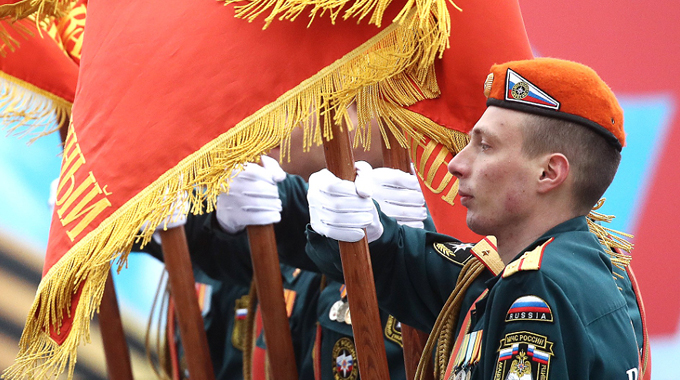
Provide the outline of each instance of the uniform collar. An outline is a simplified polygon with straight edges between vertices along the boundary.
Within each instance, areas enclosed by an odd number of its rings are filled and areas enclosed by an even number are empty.
[[[552,237],[568,232],[580,231],[589,232],[587,221],[585,216],[578,216],[568,220],[557,225],[549,230],[519,253],[511,262],[511,263],[518,259],[526,252],[531,250],[544,243]],[[486,281],[486,285],[490,289],[499,281],[502,276],[503,272],[502,270],[501,273]]]

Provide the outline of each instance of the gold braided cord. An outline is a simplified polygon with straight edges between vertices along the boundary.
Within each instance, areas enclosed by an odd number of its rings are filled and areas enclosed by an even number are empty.
[[[145,350],[148,363],[159,380],[171,380],[171,371],[168,371],[169,358],[168,345],[172,343],[167,341],[167,336],[163,333],[167,327],[166,320],[168,313],[168,305],[170,297],[170,292],[167,280],[167,271],[163,270],[153,300],[145,335]],[[153,358],[153,353],[154,347],[152,347],[151,339],[154,325],[153,320],[157,316],[155,328],[155,351],[158,356],[158,364]]]
[[[605,215],[596,211],[604,205],[605,199],[603,198],[598,201],[586,218],[588,225],[590,231],[595,234],[602,245],[609,248],[605,250],[610,257],[612,264],[624,271],[633,258],[628,254],[633,248],[633,244],[627,240],[633,238],[633,235],[623,232],[617,231],[601,225],[601,223],[609,223],[614,219],[614,215]]]
[[[26,82],[0,71],[0,119],[4,128],[8,129],[8,133],[21,137],[32,135],[31,142],[40,137],[51,133],[57,130],[69,120],[72,104],[66,100]]]
[[[258,303],[258,295],[254,280],[251,284],[248,296],[249,301],[244,329],[242,334],[244,338],[243,351],[243,358],[242,362],[243,368],[243,380],[252,380],[253,376],[252,372],[253,362],[253,355],[255,344],[257,338],[255,329],[256,311]]]
[[[415,376],[415,380],[421,380],[426,378],[426,370],[436,344],[437,352],[435,360],[435,367],[434,371],[436,379],[443,379],[449,357],[455,341],[455,329],[463,300],[468,288],[483,271],[485,267],[477,258],[472,258],[462,269],[460,273],[455,287],[442,309],[428,338],[418,365]]]

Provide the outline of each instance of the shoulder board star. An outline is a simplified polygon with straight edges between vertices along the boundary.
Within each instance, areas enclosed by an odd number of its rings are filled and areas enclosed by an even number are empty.
[[[545,249],[555,238],[550,238],[549,240],[530,251],[525,252],[522,256],[509,264],[504,269],[502,277],[506,278],[520,271],[539,270],[541,266],[542,259]]]
[[[497,247],[496,238],[493,236],[487,236],[474,246],[471,250],[473,255],[474,255],[484,264],[487,269],[495,275],[497,275],[503,271],[504,265],[497,251]]]

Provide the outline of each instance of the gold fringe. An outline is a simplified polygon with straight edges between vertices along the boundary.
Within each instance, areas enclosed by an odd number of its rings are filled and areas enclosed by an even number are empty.
[[[175,203],[175,194],[190,193],[193,214],[213,211],[219,193],[226,190],[233,175],[247,162],[257,162],[260,156],[285,141],[294,127],[302,127],[307,137],[304,143],[321,143],[323,138],[330,139],[330,123],[349,119],[346,108],[356,100],[361,115],[377,115],[384,111],[387,119],[420,118],[401,111],[399,106],[408,105],[438,93],[433,69],[419,70],[416,62],[423,52],[420,43],[423,38],[405,25],[393,24],[361,46],[264,107],[180,162],[128,201],[79,241],[46,273],[41,282],[20,342],[20,352],[14,364],[3,373],[4,378],[15,379],[54,376],[68,367],[69,378],[73,375],[77,347],[82,340],[89,341],[89,323],[99,306],[106,278],[113,260],[117,260],[119,272],[126,264],[126,259],[134,242],[148,243],[157,227],[183,203]],[[70,310],[72,297],[81,286],[82,294],[73,316],[73,328],[60,347],[45,333],[49,326],[61,326],[63,312]],[[408,123],[389,123],[385,124],[398,136],[404,133],[418,134]],[[357,133],[364,144],[370,143],[364,133]],[[336,118],[331,120],[329,110],[333,110]],[[366,129],[365,123],[360,122],[358,127]],[[73,133],[73,125],[68,132]]]
[[[343,16],[344,20],[354,17],[358,18],[357,22],[361,22],[368,14],[372,12],[369,23],[381,27],[385,10],[391,4],[392,0],[354,0],[353,4],[347,8],[351,0],[247,0],[247,4],[242,4],[242,0],[222,0],[226,5],[235,4],[236,17],[242,18],[251,22],[266,11],[272,10],[264,20],[265,24],[263,29],[267,28],[274,19],[294,21],[308,6],[312,6],[309,16],[309,25],[317,15],[321,18],[327,11],[333,25],[341,11],[345,9]],[[432,65],[436,57],[442,58],[444,52],[449,46],[449,39],[451,32],[451,23],[447,3],[451,4],[459,11],[463,11],[451,0],[408,0],[392,23],[403,24],[415,31],[423,38],[427,38],[419,65],[420,70]]]
[[[12,22],[32,16],[36,18],[34,19],[41,20],[50,17],[62,18],[72,6],[72,0],[23,0],[12,4],[0,5],[0,19],[10,19]]]
[[[8,129],[8,134],[12,134],[21,138],[28,135],[32,136],[31,142],[38,138],[58,130],[60,126],[69,121],[72,103],[30,84],[0,71],[0,119],[4,128]]]
[[[595,211],[601,208],[605,201],[604,197],[598,201],[586,218],[588,225],[590,231],[597,236],[601,244],[608,248],[606,251],[610,256],[612,264],[625,271],[626,267],[630,264],[632,257],[627,253],[632,250],[634,245],[625,238],[632,239],[633,235],[608,228],[601,225],[602,222],[610,223],[614,219],[614,215],[606,215]]]

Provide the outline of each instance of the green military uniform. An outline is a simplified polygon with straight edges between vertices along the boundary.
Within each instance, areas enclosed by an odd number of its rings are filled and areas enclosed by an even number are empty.
[[[321,345],[318,349],[322,380],[351,380],[360,379],[357,363],[357,357],[351,322],[351,313],[348,321],[346,313],[347,308],[346,297],[341,296],[344,288],[340,282],[330,281],[321,294],[318,310],[318,319],[320,327]],[[390,379],[394,380],[405,379],[401,330],[400,323],[386,312],[380,312],[390,375]],[[340,310],[336,310],[339,304]]]
[[[202,215],[189,215],[185,227],[185,231],[193,265],[195,279],[197,283],[205,284],[208,295],[203,303],[203,313],[205,330],[216,379],[225,380],[243,378],[242,372],[243,364],[242,354],[244,338],[245,316],[249,303],[248,296],[252,274],[252,268],[246,242],[234,240],[232,236],[214,228],[214,221],[212,213]],[[153,241],[140,250],[152,255],[162,261],[162,251],[160,245]],[[180,348],[180,358],[183,356]]]
[[[611,261],[596,237],[589,232],[584,216],[566,222],[552,229],[520,255],[499,274],[485,282],[476,281],[467,292],[456,330],[460,332],[449,363],[450,378],[499,379],[612,378],[637,378],[638,350],[643,344],[639,311],[627,277],[618,282],[614,279]],[[459,266],[442,265],[451,251],[457,249],[463,254],[464,248],[456,241],[448,251],[437,250],[437,244],[446,241],[444,236],[406,228],[394,229],[392,220],[381,216],[386,233],[370,245],[380,305],[405,322],[429,331],[457,279]],[[338,258],[324,252],[337,250],[337,244],[308,229],[308,255],[325,271],[339,276]],[[482,259],[484,254],[477,249],[475,254]],[[463,255],[453,261],[466,260]],[[498,254],[487,249],[489,256]]]
[[[314,310],[297,302],[291,316],[291,331],[295,340],[297,334],[305,339],[300,352],[296,346],[296,352],[304,358],[302,362],[298,359],[298,371],[301,379],[311,379],[313,374],[309,371],[313,368],[313,360],[320,362],[321,380],[358,379],[358,368],[356,364],[356,350],[354,344],[352,326],[344,320],[339,321],[337,317],[331,318],[331,310],[335,304],[346,302],[341,291],[342,278],[338,281],[329,281],[319,296],[319,283],[305,280],[296,282],[283,281],[286,288],[289,282],[291,289],[304,294],[316,293],[319,302]],[[282,262],[311,271],[319,272],[319,268],[303,253],[306,242],[305,229],[310,220],[306,195],[308,186],[301,177],[289,175],[284,181],[278,184],[283,207],[281,223],[275,225],[276,235],[285,239],[277,238],[278,251]],[[405,379],[400,326],[396,319],[381,311],[382,324],[391,380]],[[317,331],[320,333],[320,344],[313,355],[308,351],[309,343],[314,343]],[[309,272],[302,270],[300,277],[308,276]],[[259,340],[260,347],[264,347],[262,340]],[[432,228],[431,220],[426,223]],[[317,320],[320,328],[317,330]],[[316,287],[311,287],[314,282]]]

